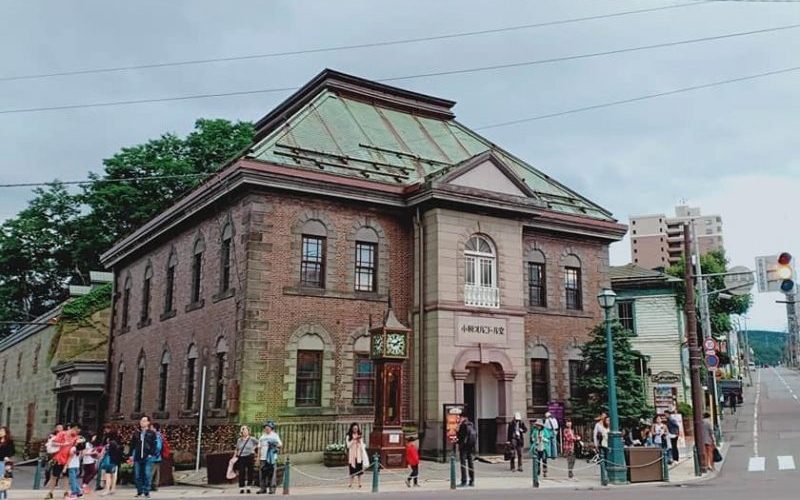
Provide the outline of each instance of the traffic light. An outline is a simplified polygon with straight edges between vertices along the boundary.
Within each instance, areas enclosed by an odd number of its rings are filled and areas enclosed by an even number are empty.
[[[793,256],[789,252],[784,252],[779,255],[777,259],[776,276],[779,281],[779,287],[780,291],[786,294],[794,293],[796,287],[795,280],[796,280]]]

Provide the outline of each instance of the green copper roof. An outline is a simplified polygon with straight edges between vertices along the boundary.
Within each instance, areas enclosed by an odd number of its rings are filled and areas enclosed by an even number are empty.
[[[361,177],[379,182],[408,185],[426,181],[431,174],[440,173],[486,151],[491,151],[517,173],[548,206],[552,210],[564,213],[583,215],[606,220],[613,220],[608,212],[574,192],[452,119],[432,117],[352,98],[329,89],[323,89],[303,107],[288,117],[284,123],[273,130],[254,147],[250,156],[259,160],[285,165],[316,169],[336,174]]]

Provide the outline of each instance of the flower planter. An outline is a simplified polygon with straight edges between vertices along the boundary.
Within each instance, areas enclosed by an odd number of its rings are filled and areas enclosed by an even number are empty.
[[[342,451],[325,451],[323,455],[323,462],[325,466],[330,467],[342,467],[347,465],[347,455]]]

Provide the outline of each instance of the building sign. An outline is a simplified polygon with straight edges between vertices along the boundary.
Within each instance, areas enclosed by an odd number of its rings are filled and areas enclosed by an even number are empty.
[[[459,343],[505,344],[507,341],[507,319],[465,316],[456,316],[456,334]]]
[[[562,427],[564,425],[565,417],[565,404],[562,402],[552,401],[548,403],[548,412],[551,413],[552,417],[556,418]]]
[[[678,374],[668,371],[663,371],[656,374],[651,377],[652,382],[656,384],[675,384],[680,382],[682,378]]]
[[[669,385],[657,385],[653,388],[654,394],[654,399],[656,414],[662,414],[669,410],[674,410],[677,406],[677,388]]]
[[[447,450],[450,446],[454,448],[457,442],[457,434],[461,416],[464,409],[464,404],[443,404],[444,440],[444,450]]]

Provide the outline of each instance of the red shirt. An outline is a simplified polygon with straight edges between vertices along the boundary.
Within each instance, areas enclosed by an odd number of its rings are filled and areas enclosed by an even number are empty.
[[[72,434],[68,431],[62,431],[55,436],[54,443],[61,449],[53,455],[53,459],[60,465],[65,465],[70,461],[72,447],[73,447],[77,440],[77,436]]]
[[[419,465],[420,461],[419,453],[417,447],[412,443],[406,444],[406,459],[409,466],[415,466]]]

